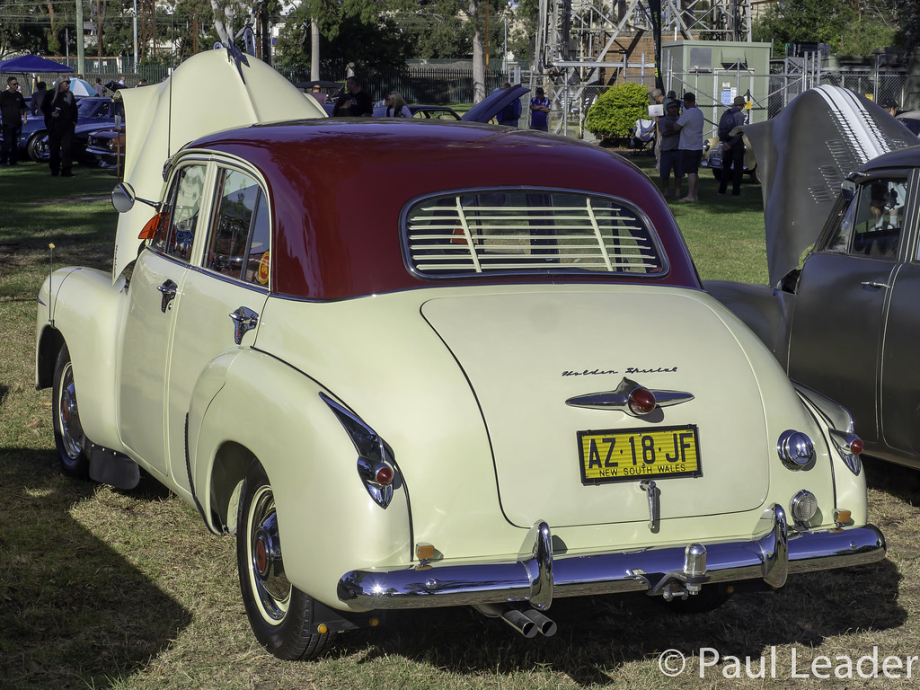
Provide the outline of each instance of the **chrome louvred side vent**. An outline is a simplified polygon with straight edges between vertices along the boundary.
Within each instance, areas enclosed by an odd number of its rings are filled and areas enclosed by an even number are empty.
[[[671,406],[692,400],[694,396],[690,393],[677,391],[648,389],[634,381],[624,377],[616,389],[611,391],[593,393],[572,397],[565,401],[568,406],[590,409],[609,410],[618,410],[634,416],[643,416],[651,412],[655,409]]]
[[[659,276],[667,271],[666,260],[655,233],[644,214],[624,200],[578,192],[519,188],[469,191],[425,198],[411,205],[403,216],[403,246],[408,265],[418,275],[434,278],[515,273],[588,272]]]

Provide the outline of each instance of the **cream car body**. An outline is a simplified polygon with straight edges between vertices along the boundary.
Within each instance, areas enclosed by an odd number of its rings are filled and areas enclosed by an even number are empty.
[[[795,390],[769,352],[740,321],[703,291],[667,206],[642,173],[601,149],[545,135],[476,125],[399,122],[308,122],[320,111],[260,63],[242,65],[218,52],[188,61],[166,85],[125,98],[129,119],[136,104],[151,117],[142,125],[132,118],[131,131],[148,135],[129,144],[128,182],[114,194],[121,208],[113,275],[80,268],[55,271],[38,294],[37,386],[53,386],[56,437],[65,471],[129,487],[142,467],[198,509],[211,531],[236,533],[243,598],[256,635],[276,656],[303,659],[323,651],[332,633],[369,623],[378,609],[473,605],[530,635],[556,629],[543,614],[556,597],[638,590],[689,602],[732,581],[759,579],[780,587],[790,573],[864,563],[884,557],[884,538],[867,520],[865,483],[846,411],[815,393]],[[226,93],[240,80],[239,100],[274,99],[271,115],[225,104],[199,122],[169,125],[171,95],[192,98],[202,71]]]

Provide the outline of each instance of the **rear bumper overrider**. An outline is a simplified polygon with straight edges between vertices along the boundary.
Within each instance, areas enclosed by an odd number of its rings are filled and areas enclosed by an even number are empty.
[[[702,584],[760,579],[777,588],[784,584],[788,574],[823,570],[875,562],[885,557],[886,543],[882,533],[871,524],[861,528],[835,529],[789,534],[784,510],[776,504],[772,509],[771,525],[767,532],[748,541],[727,542],[591,554],[553,557],[550,528],[541,520],[530,529],[519,557],[505,561],[452,563],[442,562],[389,570],[350,571],[343,576],[338,585],[339,600],[364,609],[402,609],[524,602],[540,610],[548,609],[554,598],[640,591],[658,594],[672,583],[692,591]]]

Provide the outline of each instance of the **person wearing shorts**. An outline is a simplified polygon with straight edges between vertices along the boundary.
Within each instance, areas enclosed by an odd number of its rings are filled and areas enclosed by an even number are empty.
[[[691,202],[698,202],[699,177],[698,173],[703,151],[703,135],[704,117],[702,112],[696,105],[695,94],[689,92],[684,95],[684,110],[674,127],[679,133],[679,142],[678,146],[681,153],[681,166],[683,174],[687,176],[688,182],[688,193],[680,201]]]
[[[673,127],[677,124],[679,117],[679,102],[673,100],[666,103],[665,115],[658,120],[660,160],[660,174],[661,188],[665,197],[671,196],[669,188],[670,184],[670,176],[672,172],[675,180],[675,191],[672,198],[679,198],[681,194],[682,181],[683,175],[681,163],[682,153],[679,149],[679,132]]]

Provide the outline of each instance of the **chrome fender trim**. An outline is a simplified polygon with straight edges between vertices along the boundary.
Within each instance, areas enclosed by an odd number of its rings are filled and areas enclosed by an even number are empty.
[[[875,562],[885,557],[886,545],[883,534],[871,524],[861,528],[820,530],[789,536],[783,509],[776,504],[767,513],[772,512],[772,527],[767,534],[748,541],[706,543],[705,575],[684,572],[688,562],[685,546],[552,557],[550,528],[541,520],[532,527],[524,544],[532,546],[527,559],[489,560],[461,559],[416,567],[351,571],[341,577],[337,590],[339,599],[354,609],[405,609],[519,602],[528,602],[535,608],[545,610],[554,598],[649,590],[668,575],[685,575],[701,582],[728,582],[762,578],[773,587],[783,586],[788,574],[815,571]]]

